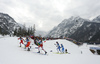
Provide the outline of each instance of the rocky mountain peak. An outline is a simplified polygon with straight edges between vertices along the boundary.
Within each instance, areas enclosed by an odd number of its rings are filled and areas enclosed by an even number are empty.
[[[8,33],[8,34],[13,32],[14,28],[20,27],[19,26],[19,24],[10,16],[8,14],[0,13],[0,24],[1,32],[5,32]]]
[[[93,22],[100,23],[100,15],[98,16],[91,21]]]

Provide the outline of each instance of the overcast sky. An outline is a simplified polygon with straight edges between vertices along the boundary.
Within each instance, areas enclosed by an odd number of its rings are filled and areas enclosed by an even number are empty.
[[[10,16],[14,18],[15,21],[19,23],[24,24],[27,26],[33,26],[35,23],[36,29],[36,30],[47,31],[51,30],[54,26],[56,26],[60,23],[65,19],[67,19],[72,16],[79,16],[86,19],[92,19],[99,15],[100,15],[100,0],[0,0],[0,12],[6,13],[10,15]]]

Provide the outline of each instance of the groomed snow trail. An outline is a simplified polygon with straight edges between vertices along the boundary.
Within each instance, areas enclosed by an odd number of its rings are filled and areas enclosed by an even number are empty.
[[[85,48],[83,45],[83,47],[79,47],[76,45],[70,42],[71,41],[63,40],[49,40],[44,43],[44,48],[48,53],[48,55],[42,55],[35,53],[39,50],[35,49],[38,47],[36,45],[32,45],[32,47],[31,51],[26,51],[24,48],[24,46],[20,47],[19,48],[19,44],[18,37],[3,37],[5,38],[0,38],[0,64],[100,64],[100,56],[98,55],[94,55],[89,52],[89,50],[86,50],[89,48]],[[54,54],[51,52],[49,51],[52,50],[54,52],[56,52],[56,46],[54,45],[56,42],[57,41],[61,44],[61,42],[64,46],[66,50],[67,49],[70,54]],[[84,52],[82,55],[81,52],[82,51]],[[44,53],[42,50],[41,53]],[[86,51],[88,53],[85,53]]]

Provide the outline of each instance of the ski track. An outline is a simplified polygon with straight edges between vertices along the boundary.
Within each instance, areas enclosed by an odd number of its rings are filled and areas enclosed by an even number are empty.
[[[5,38],[0,39],[0,64],[35,64],[33,63],[38,64],[100,64],[100,56],[98,55],[93,55],[89,50],[89,46],[82,45],[84,46],[79,47],[75,44],[69,41],[65,40],[49,40],[44,43],[44,48],[48,53],[48,55],[42,55],[34,52],[36,52],[39,50],[34,48],[38,46],[34,45],[32,45],[31,51],[28,51],[24,49],[24,45],[21,47],[19,47],[19,44],[20,40],[19,42],[18,37],[5,37],[7,38],[3,37]],[[65,49],[67,49],[70,54],[54,54],[52,53],[55,52],[57,52],[56,50],[56,46],[53,44],[57,43],[55,42],[58,41],[60,45],[61,43],[63,44]],[[44,51],[41,51],[41,53],[44,53]],[[31,39],[32,43],[34,42]],[[52,50],[53,52],[52,52],[49,51]],[[81,52],[82,50],[82,54]]]

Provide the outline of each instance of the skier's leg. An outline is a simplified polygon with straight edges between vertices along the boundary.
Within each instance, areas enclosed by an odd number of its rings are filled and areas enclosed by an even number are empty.
[[[41,47],[44,52],[46,51],[43,49],[43,46]]]
[[[23,40],[21,40],[22,45],[23,44]]]
[[[58,52],[62,52],[60,50],[60,47],[58,47]]]
[[[43,45],[41,45],[42,50],[45,52],[46,55],[48,53],[43,49]]]
[[[59,52],[58,47],[57,49],[58,54]]]
[[[30,48],[28,47],[27,51],[30,51]]]
[[[26,49],[26,44],[24,44],[25,48],[23,49]]]
[[[21,41],[20,43],[20,48],[21,46]]]
[[[64,47],[63,49],[63,54],[64,52]]]
[[[40,46],[38,46],[38,52],[36,53],[40,53],[40,48],[39,50]]]
[[[30,51],[29,45],[30,47],[30,42],[28,42],[26,47],[28,48],[27,51]]]
[[[20,43],[24,44],[22,39]]]
[[[62,53],[63,53],[63,48],[59,51]]]

